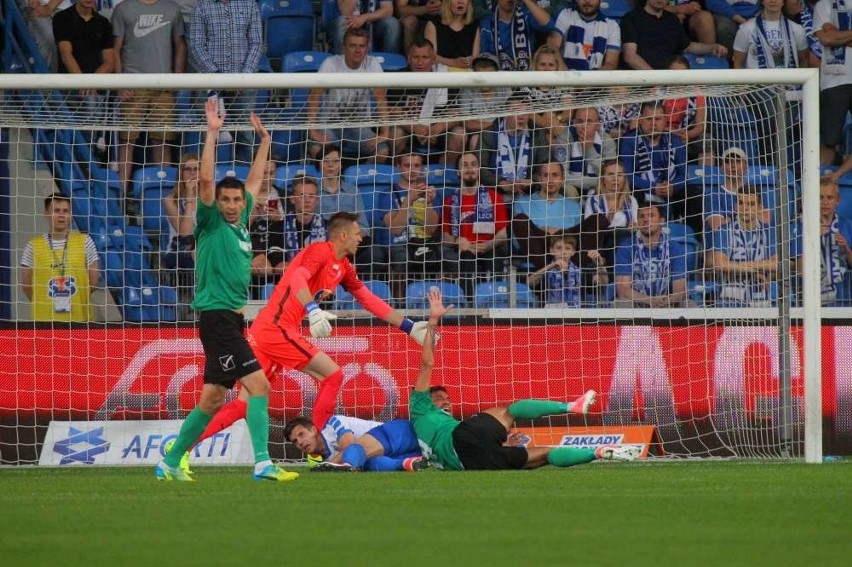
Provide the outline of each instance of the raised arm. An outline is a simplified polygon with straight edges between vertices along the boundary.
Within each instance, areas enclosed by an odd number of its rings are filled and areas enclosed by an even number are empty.
[[[268,160],[271,144],[271,137],[256,114],[252,112],[250,116],[251,122],[255,132],[259,136],[261,141],[247,179],[246,178],[245,187],[247,192],[251,193],[252,197],[256,198],[262,186],[266,164]]]
[[[454,306],[444,307],[440,290],[436,288],[432,288],[429,292],[430,313],[426,329],[426,334],[422,350],[420,370],[415,385],[415,391],[422,392],[429,391],[432,371],[434,363],[434,353],[436,332],[435,329],[441,317],[451,310]]]
[[[198,196],[206,206],[211,206],[215,200],[215,157],[218,133],[224,123],[225,115],[219,115],[219,102],[217,97],[209,97],[205,104],[205,111],[207,123],[207,130],[200,163]]]

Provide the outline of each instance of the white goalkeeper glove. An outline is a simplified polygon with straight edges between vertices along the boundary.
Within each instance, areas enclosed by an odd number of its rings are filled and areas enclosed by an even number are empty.
[[[421,345],[423,345],[426,339],[428,324],[426,321],[415,322],[410,319],[405,318],[400,326],[400,329],[408,334],[417,342]],[[435,343],[439,340],[440,336],[436,331],[435,334]]]
[[[330,322],[338,317],[334,314],[320,309],[316,302],[312,301],[305,305],[308,316],[310,327],[311,335],[316,338],[325,338],[331,336],[332,332],[332,327]]]

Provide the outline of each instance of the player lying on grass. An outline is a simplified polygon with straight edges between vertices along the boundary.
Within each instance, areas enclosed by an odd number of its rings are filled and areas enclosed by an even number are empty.
[[[508,433],[516,419],[533,419],[555,414],[585,414],[594,401],[595,392],[590,390],[572,402],[528,399],[517,401],[509,406],[492,408],[460,422],[434,403],[429,390],[434,361],[435,327],[439,321],[452,307],[444,307],[439,289],[433,288],[429,293],[430,312],[420,368],[415,387],[410,397],[410,417],[424,456],[434,468],[453,470],[495,470],[535,468],[548,464],[563,467],[590,462],[596,459],[634,461],[639,455],[641,449],[631,446],[608,446],[591,449],[567,447],[527,447],[507,445]]]
[[[405,470],[411,472],[425,468],[427,462],[422,458],[416,434],[408,420],[393,420],[385,423],[334,414],[321,430],[307,417],[298,417],[287,423],[284,430],[285,438],[306,454],[320,455],[325,459],[312,470],[317,471],[348,471],[359,470],[380,472]]]

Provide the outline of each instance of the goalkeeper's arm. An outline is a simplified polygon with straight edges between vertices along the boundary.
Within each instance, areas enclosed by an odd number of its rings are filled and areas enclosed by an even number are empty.
[[[416,322],[403,316],[384,301],[371,292],[367,287],[362,285],[353,289],[352,293],[354,298],[368,311],[378,318],[386,322],[390,325],[395,326],[410,336],[419,343],[423,344],[426,334],[426,322]]]

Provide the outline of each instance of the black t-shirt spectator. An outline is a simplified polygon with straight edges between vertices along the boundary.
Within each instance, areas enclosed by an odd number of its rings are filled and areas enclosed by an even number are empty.
[[[57,13],[53,18],[53,25],[54,37],[57,45],[62,41],[69,41],[72,46],[72,52],[83,73],[94,73],[103,62],[102,51],[113,47],[113,38],[112,27],[108,19],[94,11],[91,18],[87,21],[80,16],[75,7],[74,5]],[[64,74],[69,72],[60,56],[58,64],[58,72]]]
[[[653,69],[666,69],[673,58],[683,53],[690,43],[690,39],[676,15],[664,11],[659,18],[649,13],[643,8],[637,8],[625,15],[621,22],[621,33],[622,45],[634,42],[637,46],[637,52]]]

